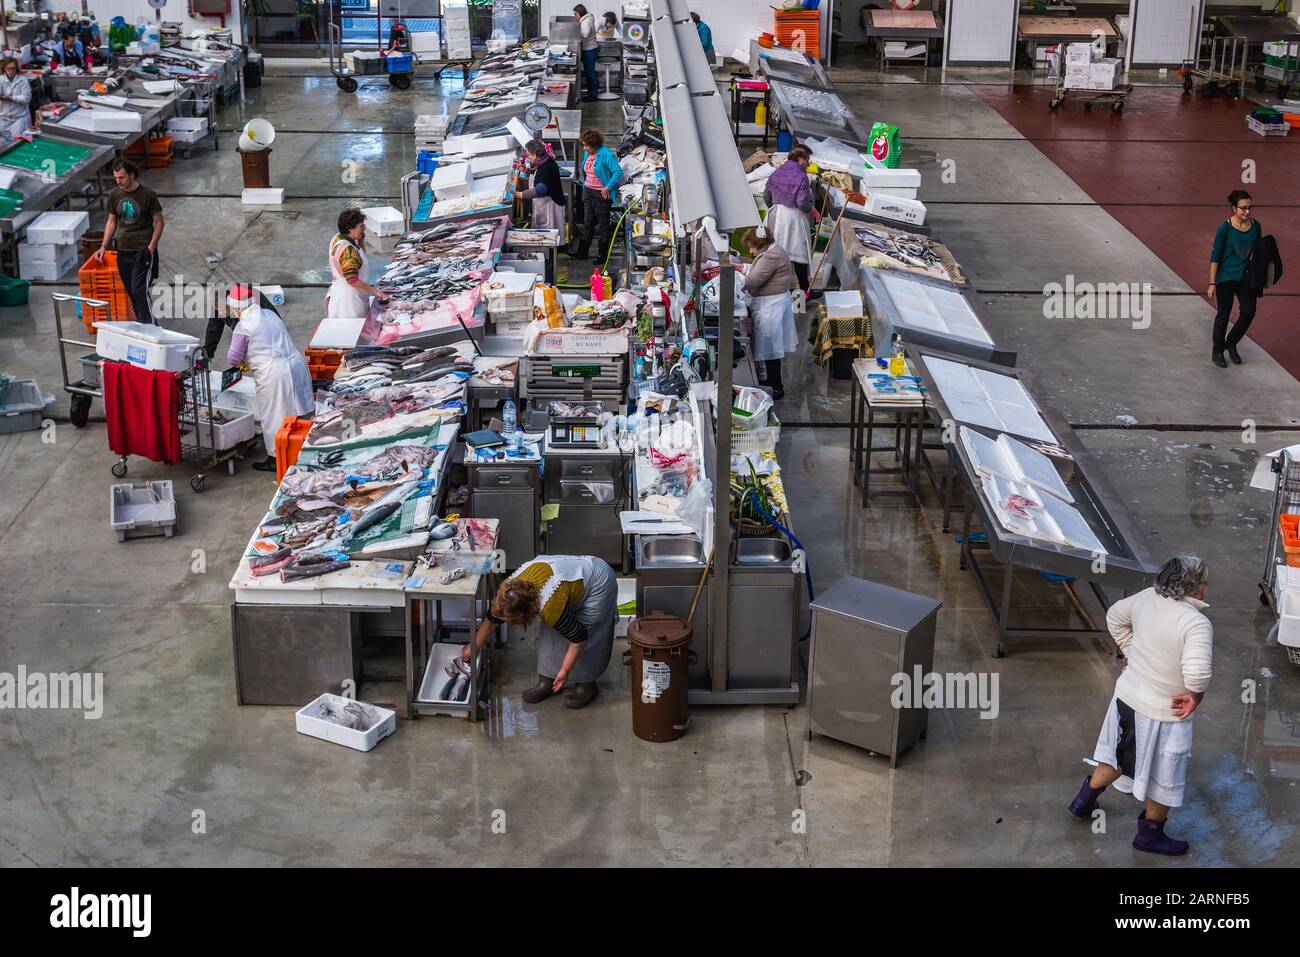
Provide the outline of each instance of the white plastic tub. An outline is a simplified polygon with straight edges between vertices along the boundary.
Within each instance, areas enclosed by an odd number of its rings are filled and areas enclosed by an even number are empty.
[[[178,372],[188,369],[191,353],[200,344],[198,338],[167,330],[159,326],[130,321],[118,322],[96,322],[96,352],[104,359],[127,362],[145,369]]]
[[[255,433],[255,416],[250,412],[225,422],[212,423],[210,429],[208,420],[202,414],[198,418],[198,440],[204,448],[210,447],[220,450],[230,449],[242,442],[252,439]],[[190,427],[186,424],[183,428],[187,432]]]
[[[365,752],[371,751],[381,739],[393,733],[396,729],[395,712],[373,705],[367,705],[379,714],[377,723],[363,730],[345,727],[327,719],[322,715],[332,712],[341,712],[348,704],[352,703],[351,699],[330,693],[325,693],[295,713],[296,730],[300,733]]]
[[[399,235],[404,231],[405,221],[403,213],[392,206],[363,208],[361,212],[365,218],[367,230],[380,237]]]
[[[84,211],[74,212],[46,212],[35,219],[27,228],[25,238],[28,244],[38,245],[65,246],[76,243],[89,227],[89,213]]]

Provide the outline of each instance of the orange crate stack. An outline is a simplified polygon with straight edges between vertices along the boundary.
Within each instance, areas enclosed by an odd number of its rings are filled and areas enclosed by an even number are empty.
[[[313,381],[332,381],[342,361],[344,350],[340,349],[307,347],[304,351],[307,360],[310,373]]]
[[[295,463],[311,427],[311,419],[292,416],[286,418],[275,436],[275,443],[277,471],[277,481],[281,481],[289,468]]]
[[[119,321],[134,320],[135,316],[118,271],[116,253],[108,250],[101,262],[90,256],[78,272],[80,296],[87,298],[102,300],[109,304],[109,309],[81,305],[81,314],[84,326],[89,334],[95,334],[94,323],[98,321]]]
[[[782,46],[796,49],[817,57],[820,51],[820,12],[816,10],[795,10],[785,11],[777,10],[775,14],[775,36]]]
[[[1279,524],[1282,535],[1282,544],[1289,566],[1300,567],[1300,515],[1282,514],[1279,518]]]
[[[174,155],[174,136],[169,135],[152,135],[141,139],[127,150],[127,156],[134,160],[142,161],[146,168],[158,168],[168,166]]]

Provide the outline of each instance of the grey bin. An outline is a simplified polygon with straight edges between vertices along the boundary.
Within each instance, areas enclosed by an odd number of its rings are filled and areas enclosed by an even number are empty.
[[[0,434],[16,433],[35,430],[41,428],[44,406],[53,401],[53,397],[42,393],[34,379],[14,379],[9,381],[7,389],[0,383]]]
[[[120,542],[130,537],[141,537],[160,534],[172,538],[178,527],[178,522],[172,482],[168,480],[158,480],[139,484],[124,483],[112,485],[110,493],[110,523]]]
[[[820,594],[811,604],[812,626],[810,644],[807,740],[818,733],[889,757],[893,768],[901,752],[925,736],[929,713],[922,708],[892,706],[895,674],[913,675],[916,665],[927,675],[932,669],[937,612],[943,605],[938,600],[848,576]]]

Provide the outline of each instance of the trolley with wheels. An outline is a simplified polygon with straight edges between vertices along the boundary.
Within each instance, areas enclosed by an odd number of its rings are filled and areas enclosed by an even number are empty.
[[[76,303],[78,309],[102,309],[107,317],[111,319],[111,305],[106,301],[59,293],[52,295],[59,358],[62,372],[64,391],[70,395],[69,419],[74,427],[82,428],[88,423],[93,400],[104,396],[99,380],[88,380],[84,364],[80,376],[74,381],[70,374],[66,349],[70,346],[87,351],[87,355],[95,355],[96,344],[65,336],[62,321],[62,309],[68,303]],[[80,364],[83,359],[79,356],[76,360]]]
[[[373,13],[348,9],[339,3],[327,26],[327,50],[329,67],[339,89],[348,93],[355,93],[359,88],[358,77],[386,76],[389,85],[394,89],[405,90],[410,88],[419,58],[410,49],[409,32],[400,21],[400,11],[395,8],[388,15],[381,11]],[[349,68],[343,48],[341,19],[345,16],[355,20],[373,20],[375,24],[374,51],[380,55],[375,72],[360,72]],[[383,35],[383,24],[386,17],[393,20],[391,49],[385,46]]]
[[[1049,103],[1049,109],[1054,111],[1060,107],[1069,96],[1083,100],[1083,108],[1089,112],[1095,104],[1108,105],[1111,111],[1116,114],[1123,112],[1125,99],[1133,92],[1132,84],[1122,84],[1110,90],[1100,90],[1068,88],[1064,85],[1064,80],[1060,78],[1052,99]]]
[[[1249,51],[1248,37],[1237,35],[1214,35],[1196,42],[1194,57],[1184,61],[1181,71],[1184,96],[1191,96],[1197,80],[1202,81],[1198,91],[1206,98],[1222,94],[1233,99],[1239,99],[1244,92]],[[1198,11],[1194,9],[1190,14],[1190,36],[1202,38]]]

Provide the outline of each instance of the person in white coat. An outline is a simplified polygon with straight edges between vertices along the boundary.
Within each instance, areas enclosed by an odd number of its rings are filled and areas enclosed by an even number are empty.
[[[0,62],[0,131],[8,136],[21,136],[27,129],[32,121],[29,109],[32,93],[30,82],[27,77],[19,75],[19,65],[16,59],[9,57]]]
[[[797,332],[795,327],[791,292],[793,272],[788,255],[772,236],[760,228],[749,231],[746,242],[755,259],[746,272],[743,288],[751,297],[749,311],[753,326],[751,350],[754,361],[764,363],[767,385],[771,388],[774,400],[784,398],[781,362],[784,356],[798,348]]]
[[[1164,831],[1170,808],[1182,806],[1192,739],[1192,715],[1202,700],[1211,678],[1213,626],[1202,612],[1209,570],[1200,558],[1184,554],[1168,560],[1159,572],[1154,586],[1117,602],[1108,609],[1107,626],[1127,662],[1116,683],[1093,756],[1096,767],[1067,809],[1078,818],[1091,820],[1101,794],[1110,783],[1146,804],[1139,817],[1133,848],[1146,852],[1175,856],[1188,852],[1188,842],[1168,836]]]
[[[227,304],[238,317],[228,352],[228,360],[232,366],[246,365],[256,386],[255,415],[262,430],[267,459],[252,466],[261,471],[276,471],[275,436],[286,418],[293,416],[311,416],[316,408],[310,374],[305,358],[297,349],[278,313],[259,305],[257,293],[249,285],[237,285],[228,293]]]
[[[355,207],[342,210],[338,218],[338,234],[331,240],[329,251],[331,277],[332,281],[325,298],[325,314],[327,318],[365,318],[368,314],[371,296],[379,296],[378,290],[366,281],[368,262],[365,250],[365,223],[363,213]]]

